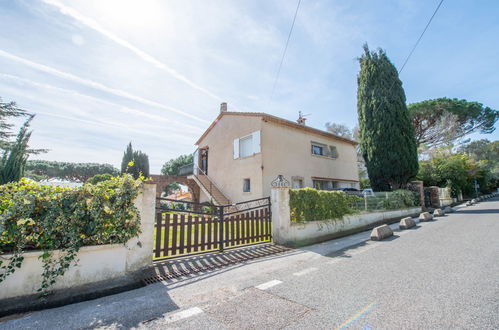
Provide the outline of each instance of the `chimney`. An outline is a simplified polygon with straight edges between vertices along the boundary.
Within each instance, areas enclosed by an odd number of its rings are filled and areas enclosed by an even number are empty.
[[[227,104],[226,102],[222,102],[220,106],[220,112],[227,112]]]
[[[303,126],[305,126],[305,123],[307,118],[304,117],[301,111],[299,111],[299,118],[297,119],[297,123]]]

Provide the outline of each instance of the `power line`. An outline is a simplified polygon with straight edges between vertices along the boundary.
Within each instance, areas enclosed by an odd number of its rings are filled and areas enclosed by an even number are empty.
[[[298,0],[297,5],[295,12],[290,30],[287,39],[283,53],[280,62],[278,69],[273,86],[269,101],[272,99],[278,80],[281,70],[282,66],[286,53],[290,39],[294,26],[299,8],[300,6],[301,0]]]
[[[421,34],[414,45],[409,54],[398,72],[399,76],[400,74],[406,65],[409,60],[411,56],[414,52],[425,33],[436,14],[441,6],[444,0],[441,0],[430,18]],[[385,101],[385,98],[383,98],[373,112],[375,112],[382,106]],[[391,85],[388,90],[390,91],[394,86],[396,82],[395,80]]]
[[[400,74],[409,60],[413,53],[417,47],[419,43],[423,37],[428,28],[432,21],[442,4],[444,0],[441,0],[432,15],[421,34],[417,40],[415,44],[409,54],[405,60],[398,73]]]

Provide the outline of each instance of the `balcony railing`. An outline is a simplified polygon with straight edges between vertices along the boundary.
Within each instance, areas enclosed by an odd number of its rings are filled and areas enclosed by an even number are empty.
[[[180,167],[179,170],[179,176],[184,176],[193,174],[193,169],[194,164],[192,163]]]

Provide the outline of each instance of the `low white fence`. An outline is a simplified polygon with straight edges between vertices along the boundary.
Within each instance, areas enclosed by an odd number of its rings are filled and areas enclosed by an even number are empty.
[[[63,289],[75,287],[86,284],[122,277],[152,265],[152,255],[154,235],[156,185],[144,184],[142,192],[134,202],[141,215],[141,234],[136,238],[132,239],[125,244],[116,244],[93,246],[87,246],[80,249],[77,258],[77,265],[69,268],[63,276],[59,277],[51,289]],[[42,263],[39,257],[43,252],[37,251],[23,253],[24,259],[22,266],[0,283],[0,299],[31,295],[36,293],[42,282]],[[8,259],[10,255],[3,255],[0,257]],[[58,251],[52,252],[57,255]]]
[[[340,219],[325,220],[317,221],[311,221],[296,223],[291,222],[289,202],[289,188],[272,188],[271,196],[272,210],[272,230],[273,240],[276,244],[280,244],[290,246],[302,246],[331,239],[370,228],[377,224],[384,223],[407,216],[416,215],[421,212],[421,207],[415,207],[396,210],[367,212],[344,216]]]

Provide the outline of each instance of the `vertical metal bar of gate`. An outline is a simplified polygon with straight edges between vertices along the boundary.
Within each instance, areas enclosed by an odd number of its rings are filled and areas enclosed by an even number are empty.
[[[219,212],[218,216],[219,220],[219,251],[222,252],[223,252],[224,248],[224,206],[220,206],[219,208]]]

